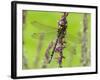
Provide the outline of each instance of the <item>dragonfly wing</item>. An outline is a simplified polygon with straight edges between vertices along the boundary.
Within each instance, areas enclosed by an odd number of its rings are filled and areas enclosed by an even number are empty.
[[[57,30],[56,25],[55,27],[47,25],[44,24],[36,21],[34,21],[33,23],[32,21],[33,31],[35,33],[39,33],[37,32],[41,33],[39,32],[43,33],[52,32],[56,32]]]
[[[47,40],[48,39],[55,39],[57,35],[57,32],[50,32],[44,33],[46,32],[42,32],[40,33],[33,33],[32,36],[33,39],[39,39],[42,35],[44,38],[45,39]]]
[[[70,33],[67,32],[65,39],[67,44],[74,46],[72,45],[76,45],[80,43],[81,43],[81,35],[80,37],[79,33],[77,33],[74,35]]]
[[[44,35],[45,39],[49,38],[50,37],[54,39],[55,38],[57,38],[57,31],[50,31],[52,32],[48,31],[50,32],[42,32],[38,33],[40,32],[36,33],[32,33],[32,38],[34,39],[38,39],[40,37],[38,36]],[[71,34],[67,32],[67,34],[65,36],[65,40],[70,43],[80,43],[81,39],[81,38],[78,34],[76,35]]]
[[[52,39],[56,38],[57,33],[57,29],[56,26],[54,27],[47,25],[44,24],[36,21],[33,21],[32,23],[33,29],[32,38],[35,39],[39,39],[39,38],[41,35],[44,36],[45,39]]]

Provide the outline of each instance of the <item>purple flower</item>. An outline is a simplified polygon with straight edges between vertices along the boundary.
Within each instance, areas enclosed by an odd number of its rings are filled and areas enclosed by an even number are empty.
[[[60,65],[62,62],[62,57],[59,57],[58,62]]]
[[[55,52],[61,52],[62,51],[62,47],[57,47],[56,49],[55,47]]]

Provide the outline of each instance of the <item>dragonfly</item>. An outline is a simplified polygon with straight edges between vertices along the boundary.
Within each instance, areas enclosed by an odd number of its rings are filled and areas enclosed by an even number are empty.
[[[55,27],[44,24],[37,21],[33,21],[32,24],[33,25],[34,25],[36,30],[40,29],[39,32],[33,32],[32,34],[32,38],[35,39],[39,39],[39,37],[42,33],[45,37],[45,39],[49,39],[49,38],[53,40],[50,40],[54,42],[54,43],[52,52],[51,57],[48,62],[49,64],[51,62],[54,54],[57,48],[58,42],[59,44],[60,45],[59,41],[63,39],[64,37],[66,39],[63,41],[67,41],[64,43],[67,44],[68,47],[69,45],[72,46],[72,47],[77,45],[80,41],[79,34],[75,35],[69,34],[67,30],[65,29],[67,28],[59,30],[61,28],[61,24],[59,21],[57,26],[55,29]],[[61,54],[60,59],[59,57],[59,62],[61,68],[62,66],[61,67],[62,58],[63,58],[65,57]],[[65,36],[63,37],[60,35],[63,34],[61,35],[65,34]],[[60,53],[62,53],[62,50],[60,50]],[[67,45],[63,46],[66,47],[66,46]],[[62,38],[58,38],[61,37],[62,37]]]
[[[33,25],[34,25],[37,30],[40,29],[42,29],[38,32],[32,32],[31,37],[34,39],[39,39],[39,37],[42,33],[45,37],[45,39],[48,39],[48,36],[51,36],[52,39],[55,39],[57,35],[57,30],[59,29],[52,26],[46,25],[37,21],[33,21],[32,24]],[[66,34],[66,36],[65,37],[68,42],[67,43],[71,44],[71,45],[75,43],[79,43],[80,41],[79,35],[80,36],[81,35],[80,32],[76,33],[78,35],[74,35],[67,31]],[[37,29],[37,27],[38,27],[38,28]],[[71,37],[70,38],[70,36],[71,36]],[[79,40],[79,41],[78,42],[78,40]]]

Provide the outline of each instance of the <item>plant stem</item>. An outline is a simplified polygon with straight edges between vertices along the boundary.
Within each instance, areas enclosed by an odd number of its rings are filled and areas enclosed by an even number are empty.
[[[38,66],[40,54],[41,48],[42,50],[42,45],[44,37],[44,34],[40,34],[39,39],[37,50],[36,59],[35,57],[34,65],[36,69]]]
[[[82,56],[81,54],[82,58],[82,65],[85,66],[87,65],[87,31],[88,25],[87,21],[88,23],[87,15],[88,17],[87,13],[84,13],[83,20],[83,31],[82,44]]]

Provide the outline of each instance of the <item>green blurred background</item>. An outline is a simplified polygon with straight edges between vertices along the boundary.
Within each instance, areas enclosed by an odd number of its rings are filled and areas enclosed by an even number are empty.
[[[22,68],[25,69],[37,69],[42,68],[42,67],[44,64],[45,56],[45,52],[48,47],[48,46],[50,43],[52,41],[56,39],[57,35],[58,22],[63,14],[62,12],[53,12],[37,11],[23,10],[23,43],[23,57],[22,64],[23,64]],[[63,67],[79,67],[83,66],[82,63],[81,59],[82,57],[82,40],[83,30],[84,24],[83,26],[84,19],[83,21],[84,15],[86,13],[76,13],[72,12],[74,13],[69,13],[68,17],[66,18],[68,22],[68,25],[66,31],[66,47],[63,51],[64,58],[62,64]],[[88,13],[87,16],[87,35],[86,34],[87,42],[87,55],[86,53],[87,58],[86,59],[88,60],[86,66],[90,66],[90,39],[91,33],[90,35],[91,27],[91,14]],[[47,64],[47,68],[58,68],[57,55],[57,53],[55,53],[53,59],[50,64]]]

